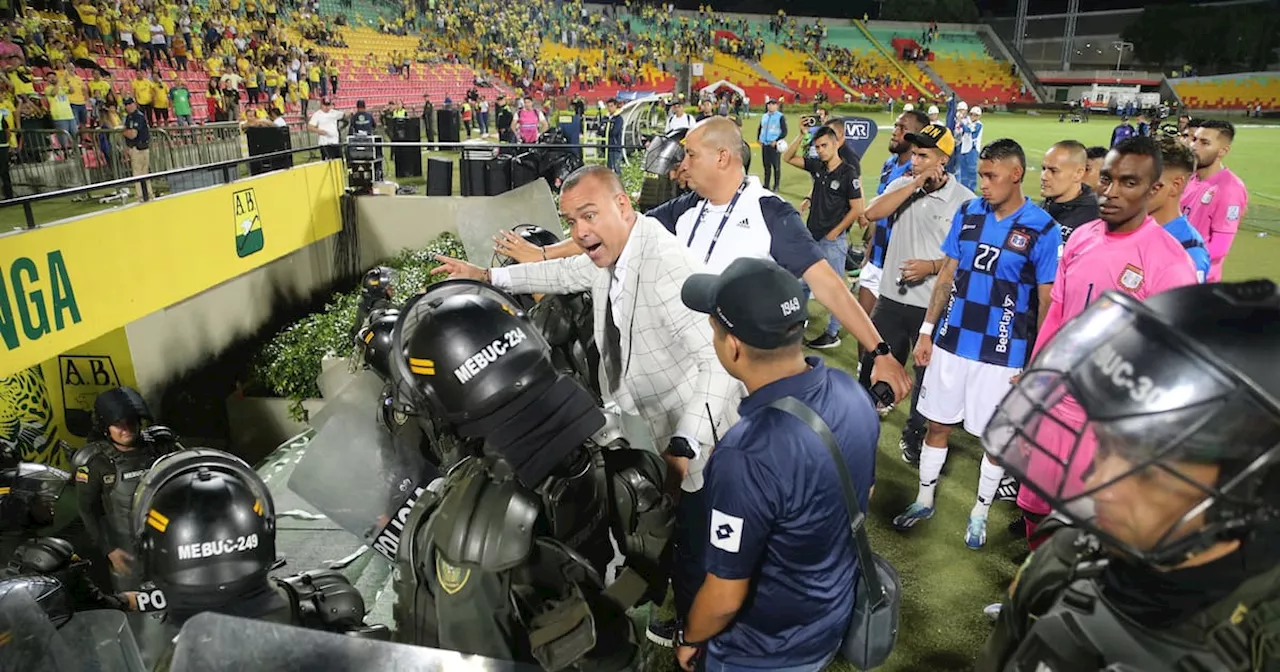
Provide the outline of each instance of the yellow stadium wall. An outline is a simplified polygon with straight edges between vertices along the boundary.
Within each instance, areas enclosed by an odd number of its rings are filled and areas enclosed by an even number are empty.
[[[303,300],[334,281],[334,236],[341,228],[340,196],[345,180],[341,162],[322,162],[0,237],[0,446],[30,460],[65,466],[59,443],[79,446],[87,434],[93,400],[100,391],[122,384],[137,387],[154,405],[165,384],[265,325],[281,304]]]

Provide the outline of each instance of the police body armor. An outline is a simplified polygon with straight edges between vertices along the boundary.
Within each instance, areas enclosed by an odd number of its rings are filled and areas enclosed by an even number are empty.
[[[661,602],[660,557],[670,533],[671,507],[660,491],[665,467],[651,452],[614,446],[605,450],[589,442],[562,470],[531,490],[512,477],[501,461],[473,457],[458,465],[432,492],[425,493],[406,520],[397,562],[397,640],[519,662],[536,662],[546,669],[624,670],[635,657],[637,645],[625,610],[652,597]],[[614,555],[608,534],[612,528],[628,561],[618,580],[606,587],[608,566]]]
[[[1050,605],[1040,615],[1036,604],[1029,605],[1033,624],[1001,670],[1010,672],[1097,670],[1120,671],[1232,672],[1273,671],[1280,667],[1257,667],[1270,655],[1273,662],[1280,659],[1280,644],[1268,643],[1280,636],[1280,566],[1255,576],[1241,584],[1231,595],[1197,614],[1183,624],[1164,631],[1153,631],[1111,607],[1094,580],[1107,563],[1095,538],[1079,530],[1064,529],[1037,553],[1050,556],[1028,568],[1016,585],[1017,592],[1033,602]]]
[[[152,465],[161,457],[181,448],[172,430],[164,426],[156,425],[141,431],[137,446],[132,451],[120,451],[108,441],[96,441],[87,445],[75,455],[74,465],[86,465],[96,455],[101,455],[109,461],[114,471],[113,482],[104,494],[104,502],[109,528],[117,538],[112,540],[118,548],[129,548],[124,542],[130,535],[130,513],[138,486]],[[103,552],[112,550],[106,547]]]

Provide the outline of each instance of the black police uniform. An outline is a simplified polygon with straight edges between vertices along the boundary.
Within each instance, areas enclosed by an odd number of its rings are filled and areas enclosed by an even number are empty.
[[[33,576],[43,576],[52,578],[70,598],[68,607],[77,610],[108,608],[125,609],[128,601],[121,596],[104,594],[88,575],[89,562],[76,555],[70,542],[60,538],[40,535],[40,530],[53,523],[58,498],[70,479],[70,475],[64,471],[41,464],[24,463],[0,471],[0,586],[9,586]]]
[[[424,491],[407,515],[397,547],[397,641],[543,666],[547,669],[614,670],[630,666],[638,651],[638,641],[624,610],[647,599],[665,596],[665,577],[657,568],[671,531],[672,505],[661,490],[666,466],[653,452],[629,449],[623,441],[602,445],[591,438],[606,422],[588,391],[553,369],[546,344],[512,298],[485,284],[457,279],[436,285],[407,304],[396,331],[392,352],[405,354],[394,360],[418,408],[428,409],[462,436],[484,438],[484,455],[465,458],[443,479]],[[604,572],[613,556],[610,530],[627,558],[627,569],[606,589]],[[423,373],[423,361],[433,362],[431,373]]]
[[[0,594],[13,585],[28,583],[33,577],[41,577],[55,581],[59,590],[65,591],[67,603],[63,607],[71,612],[101,609],[130,610],[130,605],[126,594],[107,594],[87,576],[89,563],[76,554],[72,545],[65,540],[55,537],[39,537],[23,541],[7,559],[8,564],[0,569]]]
[[[1280,292],[1270,280],[1245,283],[1189,286],[1167,291],[1141,302],[1116,292],[1106,292],[1046,346],[1003,401],[984,434],[986,451],[1054,507],[1055,515],[1038,530],[1050,536],[1020,570],[975,667],[980,672],[1084,670],[1211,672],[1280,670],[1280,379],[1276,368],[1258,365],[1280,356]],[[1177,490],[1151,517],[1178,515],[1177,501],[1187,509],[1164,530],[1136,531],[1160,535],[1154,543],[1138,546],[1106,522],[1131,498],[1157,487]],[[1054,424],[1057,403],[1073,398],[1086,415],[1078,423]],[[1071,465],[1070,469],[1035,467],[1037,459]],[[1053,425],[1054,441],[1040,442],[1044,426]],[[1212,482],[1198,481],[1211,471],[1191,467],[1216,466]],[[1203,555],[1209,548],[1228,551],[1216,557]],[[1059,454],[1057,445],[1070,445],[1070,454]],[[1098,441],[1080,441],[1087,431]],[[1086,476],[1063,475],[1073,469]]]
[[[95,412],[100,439],[86,444],[73,458],[79,513],[91,538],[105,556],[116,549],[122,549],[131,554],[129,516],[137,486],[157,458],[182,449],[170,428],[157,425],[140,430],[134,447],[123,450],[107,438],[107,427],[120,420],[131,419],[140,427],[142,420],[150,420],[150,415],[140,395],[130,388],[116,388],[101,394],[95,402]],[[118,576],[121,588],[136,588],[137,578],[131,572],[131,576]]]
[[[390,300],[393,289],[393,271],[389,268],[380,266],[369,270],[363,278],[361,284],[363,292],[357,310],[354,324],[350,332],[353,337],[367,324],[368,318],[373,310],[383,310],[393,307]]]
[[[374,116],[366,110],[358,110],[352,115],[351,126],[352,133],[361,133],[373,136],[376,128],[376,122]]]
[[[130,519],[139,562],[165,600],[165,624],[176,630],[197,613],[213,612],[347,634],[385,639],[390,636],[385,627],[364,625],[365,606],[363,597],[338,570],[313,570],[281,579],[267,577],[276,559],[274,505],[268,488],[258,475],[242,460],[222,451],[198,447],[160,459],[138,488],[137,504]],[[167,669],[172,646],[160,658],[156,670]]]
[[[508,103],[497,105],[495,112],[495,121],[499,134],[499,141],[505,143],[515,143],[517,140],[515,133],[511,128],[514,118],[514,113]]]

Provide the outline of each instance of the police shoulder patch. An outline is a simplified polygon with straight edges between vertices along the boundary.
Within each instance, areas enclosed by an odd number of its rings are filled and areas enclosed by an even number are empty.
[[[75,476],[75,481],[78,483],[87,483],[89,479],[89,469],[87,465],[85,466],[81,466],[76,469]]]
[[[441,556],[436,554],[436,575],[442,589],[449,595],[453,595],[459,592],[466,584],[470,576],[470,569],[464,569],[453,566],[443,560]]]

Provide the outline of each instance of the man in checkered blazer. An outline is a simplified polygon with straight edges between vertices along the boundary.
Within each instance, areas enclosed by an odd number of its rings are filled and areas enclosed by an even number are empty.
[[[699,491],[702,485],[702,470],[716,441],[737,418],[737,406],[746,390],[721,367],[714,350],[712,331],[706,319],[683,306],[680,295],[685,279],[702,268],[685,247],[657,221],[636,212],[617,177],[604,166],[588,166],[568,177],[561,190],[561,210],[575,241],[587,254],[488,270],[440,255],[438,272],[485,281],[515,293],[559,294],[592,291],[595,339],[601,350],[601,390],[625,413],[638,415],[648,423],[655,445],[669,447],[664,455],[686,494]]]

